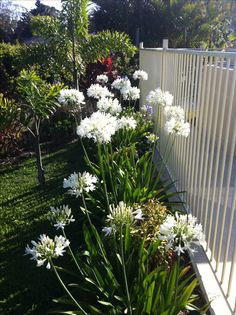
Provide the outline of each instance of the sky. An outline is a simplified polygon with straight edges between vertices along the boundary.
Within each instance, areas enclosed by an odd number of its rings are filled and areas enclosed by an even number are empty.
[[[35,7],[35,0],[12,0],[12,2],[19,5],[24,7],[29,10]],[[56,9],[60,9],[61,7],[61,5],[60,0],[42,0],[41,2],[46,5],[50,6],[54,6]]]

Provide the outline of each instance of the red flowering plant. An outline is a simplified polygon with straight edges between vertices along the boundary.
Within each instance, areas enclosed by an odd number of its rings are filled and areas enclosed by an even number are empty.
[[[116,78],[117,74],[117,70],[113,70],[113,57],[110,56],[106,58],[103,57],[100,59],[95,63],[91,63],[87,65],[86,71],[84,75],[81,75],[80,82],[80,89],[85,90],[92,84],[95,83],[97,76],[103,74],[107,75],[112,80]]]

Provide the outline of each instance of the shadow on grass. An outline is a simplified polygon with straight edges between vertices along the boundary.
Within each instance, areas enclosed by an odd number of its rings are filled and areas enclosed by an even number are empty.
[[[32,239],[36,240],[39,235],[45,233],[52,237],[56,234],[60,235],[59,231],[55,232],[46,219],[46,215],[51,205],[58,205],[70,201],[71,197],[66,195],[62,187],[63,178],[68,177],[73,171],[81,171],[85,169],[85,165],[83,159],[82,151],[78,143],[68,145],[64,148],[44,156],[43,161],[46,173],[47,182],[45,188],[41,189],[37,184],[36,178],[36,173],[34,160],[28,160],[16,166],[10,168],[10,170],[1,171],[0,194],[1,198],[0,203],[1,212],[0,241],[0,252],[1,256],[0,265],[0,315],[26,315],[30,314],[41,315],[45,315],[52,305],[52,298],[61,294],[61,289],[52,272],[43,267],[36,269],[35,262],[24,256],[24,249],[27,243],[29,244]],[[73,232],[75,240],[74,244],[78,245],[80,230],[78,221],[72,227],[72,231],[78,232],[76,236]],[[69,259],[63,257],[58,260],[58,264],[61,265]],[[75,207],[79,209],[79,200],[73,200]],[[69,232],[70,237],[73,234]]]

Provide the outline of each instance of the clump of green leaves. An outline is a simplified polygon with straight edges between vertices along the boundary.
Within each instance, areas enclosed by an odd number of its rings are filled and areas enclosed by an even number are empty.
[[[114,32],[107,30],[95,34],[91,34],[88,38],[88,40],[85,44],[82,51],[87,63],[93,63],[102,58],[107,58],[111,53],[115,55],[116,54],[120,55],[122,58],[123,65],[129,63],[130,59],[133,57],[136,52],[136,47],[132,43],[128,35],[124,33],[120,33],[116,31]],[[118,67],[122,67],[122,64],[119,64]]]
[[[18,149],[18,140],[20,139],[22,126],[20,125],[19,121],[19,117],[20,111],[17,105],[14,100],[11,100],[3,96],[3,94],[0,94],[0,154],[5,154]]]
[[[18,109],[15,102],[14,101],[7,98],[2,94],[0,94],[0,131],[8,127],[15,121],[17,117]]]

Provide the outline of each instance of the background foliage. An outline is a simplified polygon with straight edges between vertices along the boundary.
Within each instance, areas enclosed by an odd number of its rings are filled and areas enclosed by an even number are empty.
[[[142,41],[146,47],[156,47],[162,45],[162,38],[168,38],[170,42],[170,47],[198,47],[202,46],[210,48],[218,48],[226,46],[229,42],[228,35],[232,32],[230,28],[231,20],[231,12],[232,2],[220,0],[219,1],[209,0],[148,0],[96,0],[95,2],[100,6],[100,10],[95,12],[93,21],[95,30],[98,31],[106,29],[123,31],[130,35],[133,41],[137,44]]]

